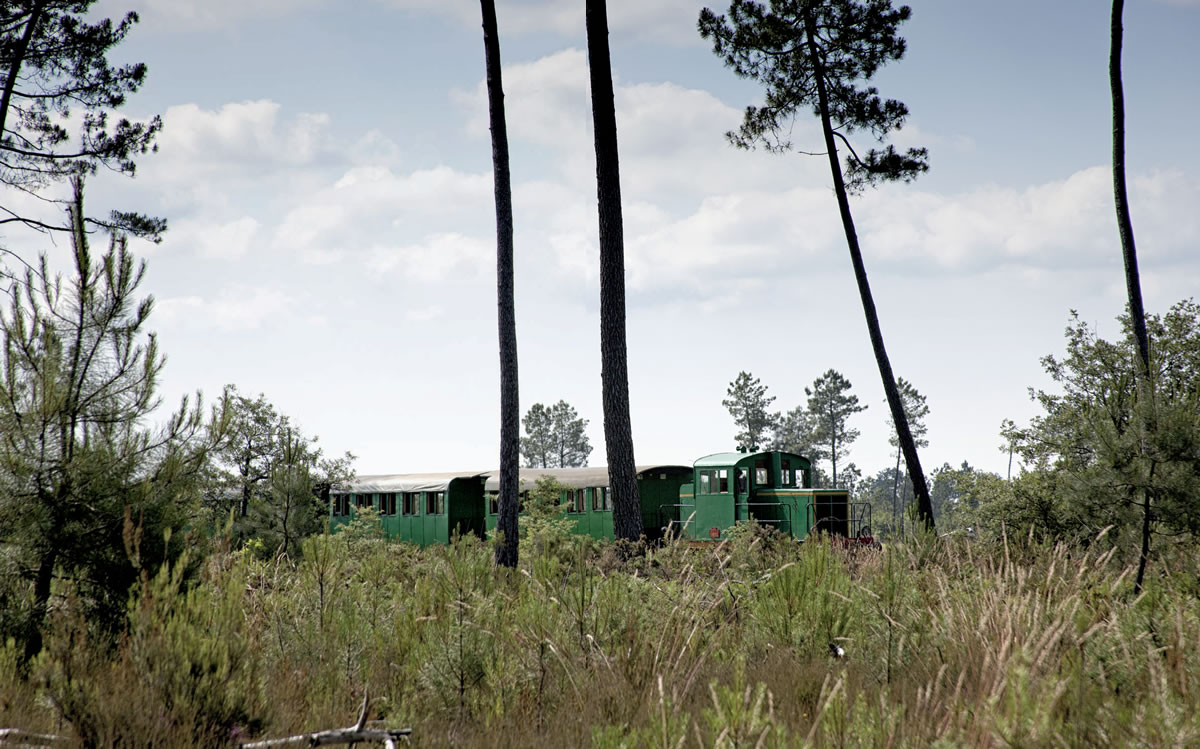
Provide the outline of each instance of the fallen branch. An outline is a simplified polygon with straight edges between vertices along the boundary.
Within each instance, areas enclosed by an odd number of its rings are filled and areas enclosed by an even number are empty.
[[[381,743],[388,747],[395,747],[397,741],[402,739],[407,740],[412,733],[412,729],[370,729],[351,727],[317,732],[278,739],[270,739],[240,744],[240,749],[263,749],[301,744],[314,747],[326,745],[365,742]]]
[[[51,734],[41,734],[28,732],[21,729],[13,728],[0,729],[0,744],[6,743],[11,740],[18,740],[28,745],[32,744],[37,745],[46,745],[65,740],[64,737]]]

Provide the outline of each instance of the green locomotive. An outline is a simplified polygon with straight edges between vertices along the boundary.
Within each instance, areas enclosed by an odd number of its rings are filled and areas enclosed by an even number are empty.
[[[847,490],[811,488],[811,462],[799,454],[773,451],[753,453],[720,453],[699,458],[693,465],[638,465],[637,478],[644,529],[649,540],[672,536],[698,542],[719,541],[738,523],[754,520],[798,539],[818,533],[870,543],[870,505],[850,502]],[[499,471],[361,476],[349,488],[332,491],[330,523],[334,530],[349,521],[360,507],[372,507],[378,514],[386,536],[421,545],[447,544],[454,533],[484,537],[497,526]],[[607,468],[520,469],[520,488],[523,496],[541,476],[550,476],[564,486],[560,499],[565,516],[575,521],[574,532],[602,539],[613,537],[612,505]]]

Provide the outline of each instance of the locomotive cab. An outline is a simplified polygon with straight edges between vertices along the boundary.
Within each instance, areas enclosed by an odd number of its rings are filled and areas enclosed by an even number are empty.
[[[666,524],[672,532],[694,540],[721,540],[736,523],[754,520],[795,538],[803,538],[815,533],[851,538],[859,536],[869,524],[869,506],[850,503],[847,490],[813,488],[811,462],[801,455],[779,451],[753,453],[720,453],[703,457],[696,461],[693,468],[693,482],[681,488],[679,504],[670,506],[672,513]]]

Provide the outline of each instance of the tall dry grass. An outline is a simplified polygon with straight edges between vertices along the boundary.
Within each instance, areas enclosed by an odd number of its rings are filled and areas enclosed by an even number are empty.
[[[819,542],[799,544],[747,527],[730,542],[708,550],[671,546],[635,552],[582,540],[542,544],[515,573],[495,569],[485,544],[464,539],[450,547],[421,550],[354,533],[306,540],[303,559],[264,563],[242,554],[214,553],[193,587],[168,570],[148,581],[131,603],[129,631],[115,646],[89,642],[86,622],[72,621],[65,606],[42,659],[23,670],[13,645],[0,652],[0,724],[63,733],[89,745],[228,743],[253,735],[282,735],[350,724],[367,692],[372,720],[414,728],[414,744],[431,746],[745,747],[750,746],[1186,746],[1200,744],[1200,567],[1192,550],[1168,551],[1142,596],[1131,598],[1131,570],[1115,553],[1029,543],[923,539],[877,552],[849,554]]]

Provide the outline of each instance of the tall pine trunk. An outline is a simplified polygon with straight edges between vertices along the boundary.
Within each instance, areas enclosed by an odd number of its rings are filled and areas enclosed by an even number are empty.
[[[1115,207],[1123,256],[1131,322],[1138,353],[1137,379],[1144,409],[1141,413],[1141,450],[1144,457],[1147,428],[1153,428],[1144,418],[1146,412],[1152,414],[1153,389],[1150,379],[1149,343],[1142,297],[1134,236],[1127,198],[1125,167],[1125,120],[1121,62],[1123,34],[1122,18],[1124,0],[1114,0],[1111,13],[1109,74],[1112,100],[1112,123],[1113,135],[1112,160]],[[1150,549],[1151,513],[1150,489],[1143,486],[1143,502],[1142,544],[1134,590],[1135,594],[1141,592]]]
[[[898,528],[897,509],[900,481],[900,465],[902,453],[898,445],[896,463],[894,474],[892,510],[893,532]]]
[[[613,507],[615,537],[636,541],[643,533],[633,448],[629,403],[626,336],[623,231],[615,109],[605,0],[586,0],[586,29],[595,140],[600,252],[602,386],[605,440]]]
[[[896,382],[884,344],[876,309],[870,289],[844,183],[829,115],[829,104],[824,75],[824,66],[816,45],[816,24],[811,12],[805,12],[805,21],[810,61],[817,87],[819,111],[825,143],[841,217],[873,349],[897,433],[918,502],[918,514],[929,531],[935,528],[931,499]]]
[[[518,520],[519,486],[519,386],[514,294],[513,229],[511,188],[500,53],[494,0],[481,0],[493,162],[497,236],[497,298],[500,365],[500,478],[497,529],[503,536],[503,542],[495,548],[495,561],[497,565],[515,568],[518,562],[519,539]]]
[[[59,553],[58,549],[52,544],[42,555],[35,575],[33,608],[28,635],[26,639],[24,655],[26,661],[30,660],[41,652],[43,644],[43,634],[49,610],[49,602],[51,597],[53,577]]]

